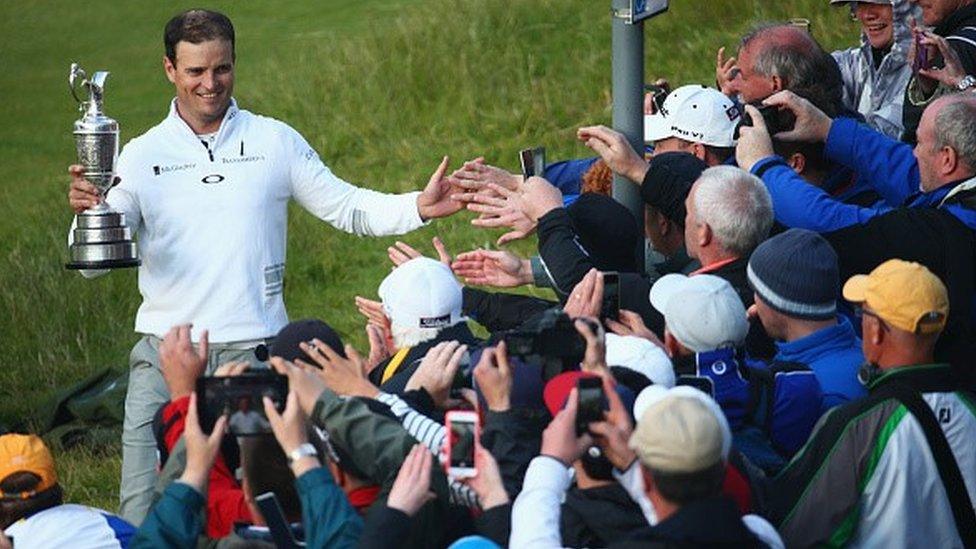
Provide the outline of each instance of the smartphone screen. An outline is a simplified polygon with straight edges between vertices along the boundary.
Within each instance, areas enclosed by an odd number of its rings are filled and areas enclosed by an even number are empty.
[[[534,148],[524,149],[519,152],[519,157],[520,165],[524,177],[527,178],[534,176],[544,176],[545,170],[545,147],[536,147]]]
[[[450,431],[450,473],[454,476],[474,476],[475,471],[474,454],[475,444],[478,434],[477,420],[474,414],[459,413],[451,415],[448,419]]]
[[[608,318],[616,320],[619,316],[620,305],[619,282],[619,273],[610,271],[612,272],[603,272],[603,279],[604,287],[603,300],[601,306],[601,318],[604,319]]]
[[[604,412],[610,408],[604,392],[602,378],[594,377],[584,377],[577,380],[578,399],[576,427],[577,437],[587,432],[589,423],[604,421]]]
[[[198,413],[203,431],[208,433],[212,431],[217,419],[222,415],[228,415],[228,432],[236,436],[253,436],[271,433],[271,429],[264,410],[263,397],[268,395],[279,412],[283,410],[288,391],[288,377],[270,373],[261,373],[226,377],[202,377],[197,380],[197,403]]]

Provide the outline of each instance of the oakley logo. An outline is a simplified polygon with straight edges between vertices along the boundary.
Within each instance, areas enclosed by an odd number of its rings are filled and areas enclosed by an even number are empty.
[[[201,182],[207,184],[215,184],[224,181],[225,177],[221,175],[217,174],[212,174],[206,176],[201,179]]]

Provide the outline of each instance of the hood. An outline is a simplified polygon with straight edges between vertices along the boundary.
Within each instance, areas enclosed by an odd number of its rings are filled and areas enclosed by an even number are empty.
[[[894,41],[891,51],[902,58],[907,59],[908,51],[912,37],[909,22],[913,18],[920,22],[922,15],[921,8],[907,0],[893,0],[893,19]],[[862,31],[861,40],[862,47],[871,48],[866,35]]]

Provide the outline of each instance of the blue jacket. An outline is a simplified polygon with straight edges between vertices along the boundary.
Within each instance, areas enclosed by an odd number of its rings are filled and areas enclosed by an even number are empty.
[[[857,378],[857,373],[864,360],[861,341],[856,335],[850,323],[846,318],[839,316],[837,324],[791,342],[776,342],[778,352],[774,360],[785,362],[794,362],[804,364],[811,368],[819,381],[824,395],[822,413],[831,408],[861,398],[867,394],[866,389]]]
[[[573,159],[556,162],[547,165],[543,177],[560,190],[564,198],[564,206],[567,206],[575,201],[581,193],[583,176],[597,161],[600,157],[592,157],[580,159]]]
[[[322,466],[307,472],[296,480],[296,487],[301,501],[307,548],[322,548],[326,547],[347,548],[355,546],[362,533],[363,521],[351,506],[342,490],[337,486],[328,470]],[[181,482],[173,482],[166,489],[162,497],[153,507],[130,544],[130,548],[196,548],[198,536],[203,532],[202,508],[205,501],[204,496],[188,485]]]
[[[749,426],[756,426],[764,431],[775,449],[787,459],[799,449],[807,439],[821,413],[822,403],[822,391],[814,373],[806,365],[775,362],[769,365],[758,361],[743,362],[734,349],[720,349],[695,355],[690,365],[679,359],[674,364],[680,380],[682,375],[709,378],[714,388],[714,397],[724,412],[732,430],[736,431]],[[740,448],[748,456],[746,449]]]
[[[943,204],[945,198],[959,182],[943,186],[931,192],[921,192],[918,165],[911,146],[889,138],[850,119],[837,118],[832,125],[825,146],[825,155],[831,160],[849,167],[858,173],[859,178],[875,189],[882,197],[884,204],[872,207],[864,207],[840,202],[821,189],[809,184],[798,175],[778,156],[765,157],[752,167],[752,173],[762,178],[772,198],[774,213],[777,221],[785,226],[803,228],[823,233],[863,224],[900,206],[911,208],[936,207],[946,210],[970,228],[976,230],[976,211],[957,203]]]

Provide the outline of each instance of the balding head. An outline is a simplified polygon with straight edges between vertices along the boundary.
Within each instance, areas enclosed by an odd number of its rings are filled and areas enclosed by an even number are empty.
[[[733,82],[733,87],[744,103],[755,103],[778,91],[787,89],[807,99],[830,116],[838,115],[842,99],[842,82],[840,72],[834,60],[806,30],[790,25],[763,25],[743,36],[739,51],[739,74]]]
[[[941,97],[932,103],[924,112],[917,131],[918,142],[915,148],[915,153],[919,166],[922,191],[931,191],[950,183],[973,176],[976,172],[976,96],[969,93],[960,93]]]

